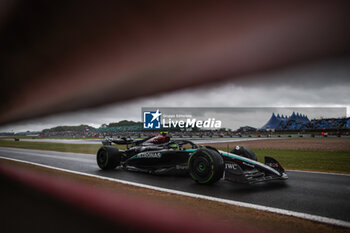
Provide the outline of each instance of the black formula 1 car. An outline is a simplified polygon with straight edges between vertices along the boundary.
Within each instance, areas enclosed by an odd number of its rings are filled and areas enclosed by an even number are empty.
[[[100,168],[104,170],[114,169],[118,166],[127,170],[145,172],[158,175],[165,174],[188,174],[197,182],[201,184],[210,184],[215,182],[222,178],[232,182],[246,183],[250,184],[260,182],[274,180],[286,180],[288,177],[281,165],[274,159],[270,157],[265,157],[265,164],[258,162],[256,156],[253,151],[242,146],[236,146],[230,153],[218,150],[216,148],[208,146],[199,146],[188,140],[171,140],[169,136],[163,136],[165,135],[136,140],[128,138],[114,139],[107,138],[102,142],[103,146],[97,151],[97,163]],[[126,150],[120,150],[111,144],[126,145]]]

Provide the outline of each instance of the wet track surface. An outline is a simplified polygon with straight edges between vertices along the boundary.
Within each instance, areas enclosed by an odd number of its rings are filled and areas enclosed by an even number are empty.
[[[196,184],[191,178],[187,177],[163,176],[158,176],[141,173],[130,172],[119,169],[111,171],[101,171],[96,164],[95,156],[84,154],[34,150],[7,148],[0,148],[0,156],[27,161],[69,170],[130,181],[165,188],[232,200],[261,205],[305,213],[342,220],[350,222],[350,176],[346,175],[335,175],[329,174],[288,171],[289,180],[285,181],[277,181],[252,185],[248,185],[236,184],[221,180],[216,184],[208,186]]]
[[[20,141],[42,142],[58,143],[75,144],[101,144],[101,143],[103,139],[20,139]],[[245,141],[257,140],[261,140],[272,139],[270,138],[172,138],[175,139],[179,139],[190,140],[196,143],[196,144],[207,143],[224,143],[228,142]],[[12,141],[15,139],[1,139],[4,140],[8,141]]]

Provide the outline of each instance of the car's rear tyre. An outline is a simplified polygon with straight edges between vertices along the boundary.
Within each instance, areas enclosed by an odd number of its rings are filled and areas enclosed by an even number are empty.
[[[98,150],[96,160],[97,158],[97,163],[99,167],[103,170],[108,170],[116,168],[119,164],[120,166],[121,157],[121,153],[116,147],[106,145],[108,146],[103,146]]]
[[[255,153],[251,150],[248,148],[241,146],[237,146],[230,152],[235,154],[237,155],[241,155],[239,156],[245,157],[252,160],[257,161],[257,157]]]
[[[219,180],[223,176],[224,168],[224,162],[222,157],[217,151],[209,149],[199,149],[192,153],[189,159],[188,164],[190,176],[198,183],[203,184],[210,184],[214,183]]]

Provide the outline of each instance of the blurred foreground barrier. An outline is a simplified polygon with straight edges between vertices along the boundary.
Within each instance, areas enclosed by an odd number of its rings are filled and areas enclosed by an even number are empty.
[[[8,232],[122,232],[156,232],[178,233],[189,232],[214,233],[237,232],[241,233],[256,232],[247,226],[233,222],[228,225],[207,216],[198,217],[180,209],[170,209],[162,204],[140,198],[134,198],[83,184],[45,175],[25,169],[20,169],[11,165],[0,164],[0,177],[1,191],[0,195],[1,213],[1,232]],[[259,233],[264,232],[259,229]]]
[[[103,105],[199,85],[216,83],[223,80],[253,77],[254,74],[321,59],[349,55],[350,45],[350,25],[349,2],[344,0],[296,1],[261,1],[255,0],[246,2],[228,1],[107,1],[101,2],[84,0],[70,1],[15,1],[7,0],[0,2],[0,125],[41,116]]]

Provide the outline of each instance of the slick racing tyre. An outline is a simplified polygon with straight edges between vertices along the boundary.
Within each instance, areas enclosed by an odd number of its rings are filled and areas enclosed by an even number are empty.
[[[97,163],[99,167],[103,170],[108,170],[113,169],[119,165],[120,165],[121,157],[121,153],[116,147],[112,146],[103,146],[98,150],[97,155]]]
[[[188,164],[190,176],[198,183],[203,184],[210,184],[214,183],[219,180],[223,176],[224,168],[224,162],[222,157],[217,151],[209,149],[199,149],[192,153],[189,159]]]
[[[255,153],[251,150],[248,148],[241,146],[237,146],[230,152],[235,154],[237,155],[241,155],[239,156],[245,157],[252,160],[257,161],[257,157]]]

